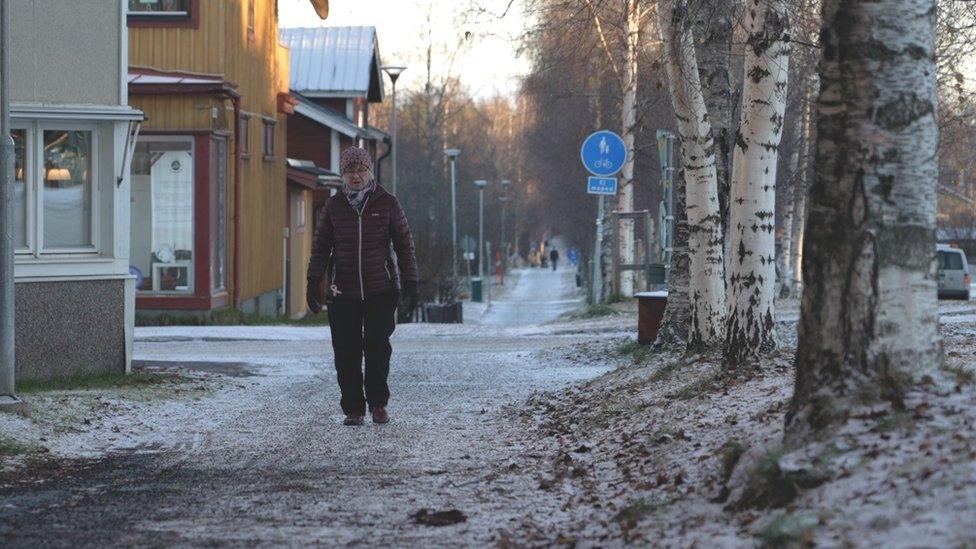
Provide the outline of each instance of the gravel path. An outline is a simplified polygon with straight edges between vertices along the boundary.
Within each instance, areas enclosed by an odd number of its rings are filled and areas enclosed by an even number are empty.
[[[549,389],[601,374],[606,367],[583,366],[552,358],[551,349],[593,338],[591,334],[522,327],[405,325],[397,329],[391,375],[393,423],[384,426],[342,427],[332,363],[326,364],[327,328],[190,329],[186,327],[137,331],[136,357],[155,366],[175,362],[233,364],[235,377],[244,369],[252,375],[235,378],[235,384],[197,400],[142,409],[138,418],[119,419],[127,446],[95,459],[55,460],[0,480],[0,536],[4,546],[201,545],[333,545],[342,544],[451,546],[496,544],[499,531],[518,522],[525,490],[484,489],[483,476],[518,454],[513,428],[499,412],[505,404],[518,404],[536,390]],[[500,303],[505,316],[539,322],[563,311],[576,292],[566,271],[532,271],[510,293],[515,300],[527,295],[555,296],[556,305],[530,301],[521,306]],[[467,521],[443,527],[419,524],[410,517],[422,509],[437,511],[459,509]],[[130,429],[137,419],[143,430]]]

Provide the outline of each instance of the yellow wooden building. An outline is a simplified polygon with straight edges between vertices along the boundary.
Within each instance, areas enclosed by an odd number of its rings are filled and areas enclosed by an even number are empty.
[[[284,311],[285,251],[288,210],[285,187],[287,115],[293,111],[294,100],[289,94],[289,50],[278,42],[277,1],[271,0],[129,0],[129,91],[131,104],[147,114],[132,161],[131,267],[137,278],[137,309],[141,311],[204,311],[227,306],[264,314],[279,314]],[[322,18],[329,10],[326,0],[310,0]]]

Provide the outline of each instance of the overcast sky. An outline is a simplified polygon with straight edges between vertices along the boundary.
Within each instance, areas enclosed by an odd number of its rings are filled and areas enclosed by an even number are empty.
[[[308,0],[279,0],[280,26],[285,27],[333,26],[361,25],[376,26],[383,64],[401,64],[409,66],[398,83],[416,88],[423,82],[428,10],[432,14],[435,74],[443,75],[447,70],[447,55],[457,49],[466,33],[470,32],[469,46],[457,58],[452,72],[461,78],[468,89],[478,97],[487,97],[497,92],[511,94],[517,90],[519,76],[528,71],[528,60],[516,58],[516,48],[525,24],[520,8],[521,0],[515,0],[505,17],[499,17],[509,4],[509,0],[479,0],[479,4],[490,13],[474,15],[470,10],[471,0],[330,0],[330,16],[325,22],[318,19]]]

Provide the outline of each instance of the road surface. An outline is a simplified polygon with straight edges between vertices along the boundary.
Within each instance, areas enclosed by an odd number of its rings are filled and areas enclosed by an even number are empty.
[[[477,321],[482,324],[497,326],[519,326],[539,324],[552,320],[569,311],[581,308],[585,304],[581,291],[575,285],[575,267],[561,267],[556,271],[540,268],[527,268],[516,271],[511,278],[517,281],[513,288],[493,287],[494,296],[488,309]]]
[[[500,411],[505,404],[517,405],[533,392],[599,375],[603,369],[564,362],[547,350],[593,337],[542,328],[502,327],[494,324],[542,322],[578,305],[571,271],[533,270],[520,277],[507,302],[498,302],[481,325],[405,325],[397,328],[391,372],[391,424],[383,426],[342,427],[326,328],[260,327],[137,329],[136,359],[158,367],[189,362],[218,372],[223,366],[242,381],[197,401],[162,405],[131,421],[152,425],[130,436],[130,447],[96,459],[61,461],[2,479],[0,494],[0,536],[4,547],[139,545],[337,545],[454,546],[495,544],[500,529],[518,524],[524,502],[499,486],[486,493],[482,478],[520,450],[512,445],[514,427]],[[416,523],[410,516],[422,509],[462,511],[467,521],[439,528]]]

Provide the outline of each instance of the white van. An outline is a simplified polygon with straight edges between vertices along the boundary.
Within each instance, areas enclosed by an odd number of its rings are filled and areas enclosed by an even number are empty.
[[[966,256],[963,250],[938,243],[937,247],[938,277],[938,297],[970,300],[970,271]]]

